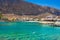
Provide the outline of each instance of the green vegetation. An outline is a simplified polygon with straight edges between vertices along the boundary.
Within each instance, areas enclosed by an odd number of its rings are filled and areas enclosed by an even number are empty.
[[[14,17],[11,21],[15,21]]]
[[[2,12],[0,12],[0,19],[3,17]]]

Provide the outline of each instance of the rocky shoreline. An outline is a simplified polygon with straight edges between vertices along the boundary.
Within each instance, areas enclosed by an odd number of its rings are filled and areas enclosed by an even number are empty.
[[[58,23],[59,19],[58,21],[59,18],[55,15],[49,14],[51,13],[45,13],[47,14],[36,15],[38,16],[29,15],[31,16],[27,15],[22,15],[24,16],[20,15],[10,14],[2,14],[2,16],[0,22],[36,22],[44,24],[51,24],[56,25],[60,25],[59,21]],[[44,16],[44,17],[43,18],[43,16]]]

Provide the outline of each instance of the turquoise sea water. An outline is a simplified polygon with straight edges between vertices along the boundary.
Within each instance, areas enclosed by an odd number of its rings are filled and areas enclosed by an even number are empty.
[[[42,24],[35,22],[0,22],[0,40],[60,40],[60,27],[53,26],[49,25]]]

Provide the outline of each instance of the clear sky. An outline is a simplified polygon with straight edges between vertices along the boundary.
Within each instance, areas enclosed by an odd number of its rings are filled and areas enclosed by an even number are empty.
[[[35,4],[39,5],[52,7],[60,10],[60,0],[25,0],[25,1]]]

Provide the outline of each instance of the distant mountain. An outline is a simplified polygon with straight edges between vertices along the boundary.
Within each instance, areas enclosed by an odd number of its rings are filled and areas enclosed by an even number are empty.
[[[46,13],[52,13],[50,14],[60,15],[60,10],[57,10],[57,9],[44,6],[45,7],[37,5],[30,3],[20,0],[0,0],[0,12],[1,10],[4,14],[7,13],[12,13],[20,15],[38,15]]]

